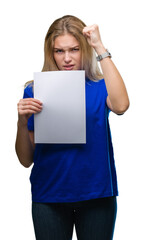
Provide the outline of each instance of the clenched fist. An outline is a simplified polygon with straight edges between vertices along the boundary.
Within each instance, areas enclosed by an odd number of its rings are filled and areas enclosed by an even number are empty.
[[[91,46],[95,49],[98,54],[101,54],[106,51],[106,50],[103,45],[100,34],[98,25],[96,24],[90,26],[84,27],[83,31],[83,35],[86,37],[89,44]]]

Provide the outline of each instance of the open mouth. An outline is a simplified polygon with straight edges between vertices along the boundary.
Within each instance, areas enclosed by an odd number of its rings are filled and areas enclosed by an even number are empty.
[[[75,65],[65,65],[63,66],[65,70],[72,70],[74,66]]]

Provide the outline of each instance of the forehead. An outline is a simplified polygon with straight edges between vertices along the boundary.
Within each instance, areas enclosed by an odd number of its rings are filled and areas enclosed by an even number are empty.
[[[54,43],[54,48],[70,48],[76,46],[80,45],[79,44],[78,40],[72,35],[67,33],[68,34],[58,36],[55,40]]]

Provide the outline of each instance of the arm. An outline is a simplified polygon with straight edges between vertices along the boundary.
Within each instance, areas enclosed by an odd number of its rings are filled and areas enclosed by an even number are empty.
[[[15,146],[17,155],[21,164],[25,167],[30,167],[33,162],[33,155],[35,147],[34,140],[34,134],[33,132],[28,130],[27,125],[28,120],[31,115],[39,112],[42,110],[42,103],[38,100],[31,98],[27,98],[25,99],[21,99],[18,104],[18,126],[17,133],[16,142]]]
[[[106,85],[108,94],[107,100],[107,104],[110,109],[117,114],[122,114],[128,109],[129,105],[129,100],[125,85],[121,76],[119,72],[113,62],[109,57],[102,59],[100,62]],[[102,43],[100,35],[98,26],[96,25],[92,25],[92,26],[84,28],[83,33],[87,38],[88,42],[95,50],[98,55],[100,55],[107,51],[106,50]]]
[[[18,125],[16,141],[16,152],[19,160],[21,164],[25,167],[30,167],[33,162],[33,158],[34,146],[32,141],[31,143],[31,137],[30,139],[31,133],[30,134],[27,128],[27,124],[26,126],[22,125],[18,120]]]

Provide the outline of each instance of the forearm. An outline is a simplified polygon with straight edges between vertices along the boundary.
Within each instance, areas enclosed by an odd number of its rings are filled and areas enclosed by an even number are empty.
[[[33,137],[31,137],[35,135],[34,134],[30,134],[27,127],[28,120],[32,115],[33,114],[41,112],[42,108],[42,104],[39,100],[32,98],[24,98],[26,99],[21,99],[17,105],[18,107],[18,128],[17,132],[16,143],[15,148],[16,146],[16,152],[19,159],[19,160],[23,166],[28,167],[33,163],[33,155],[35,146]]]
[[[103,59],[100,62],[105,81],[108,93],[107,103],[111,110],[118,114],[125,112],[129,106],[129,101],[128,96],[125,85],[121,76],[114,64],[112,60],[108,57]],[[90,46],[92,46],[95,50],[98,55],[101,55],[106,52],[106,50],[102,42],[100,34],[98,25],[94,24],[94,25],[86,27],[83,29],[83,33],[87,39]]]
[[[16,141],[15,148],[16,146],[16,152],[19,160],[21,164],[25,167],[29,167],[33,162],[33,158],[34,148],[32,144],[30,139],[29,134],[27,127],[27,125],[25,125],[21,124],[18,120],[18,125]]]
[[[108,57],[103,59],[100,62],[101,67],[105,81],[109,98],[114,112],[118,113],[122,113],[126,111],[129,106],[129,100],[126,88],[123,80],[119,72],[111,59],[111,58]],[[99,46],[96,50],[97,54],[99,55],[105,52],[106,50],[103,46]]]

